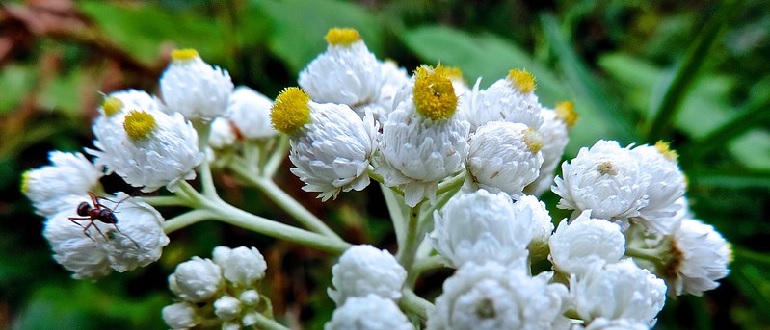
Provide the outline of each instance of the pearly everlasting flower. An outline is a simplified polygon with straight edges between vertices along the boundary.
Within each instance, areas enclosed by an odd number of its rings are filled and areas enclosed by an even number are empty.
[[[474,193],[454,195],[440,211],[435,211],[435,230],[429,235],[430,243],[446,261],[452,267],[459,268],[470,262],[481,263],[492,261],[515,268],[525,268],[528,254],[527,247],[533,236],[532,212],[528,209],[520,209],[518,213],[510,197],[504,193],[492,194],[484,190],[480,190]]]
[[[77,213],[78,204],[85,202],[94,207],[91,197],[87,195],[67,195],[66,200],[71,204],[71,209],[59,212],[46,221],[43,233],[54,251],[54,259],[68,270],[73,272],[73,278],[97,278],[108,274],[113,270],[121,272],[129,271],[146,266],[160,258],[164,246],[168,245],[169,241],[162,228],[163,218],[155,209],[145,203],[124,195],[112,196],[109,200],[96,196],[100,208],[113,210],[116,223],[107,223],[99,219],[93,220],[88,216],[82,216]]]
[[[573,278],[571,287],[575,312],[584,321],[588,323],[601,318],[608,320],[624,320],[631,323],[642,323],[652,326],[656,321],[655,317],[662,308],[665,302],[666,285],[663,280],[656,277],[647,270],[638,268],[629,258],[618,263],[612,264],[604,264],[600,262],[592,264],[584,275]]]
[[[539,171],[543,163],[543,156],[540,151],[543,145],[543,141],[538,132],[524,124],[498,121],[494,121],[479,127],[477,131],[469,136],[469,150],[466,163],[468,175],[466,183],[472,188],[484,189],[494,192],[504,192],[514,196],[521,195],[524,188],[538,177]]]
[[[542,137],[543,142],[541,151],[544,159],[538,178],[524,189],[525,193],[531,194],[539,196],[549,189],[555,176],[555,172],[556,168],[561,162],[565,148],[569,141],[569,131],[578,118],[577,114],[573,111],[573,102],[568,101],[557,104],[554,110],[543,108],[541,113],[544,119],[543,125],[539,131]]]
[[[279,134],[272,126],[270,118],[270,114],[273,104],[273,100],[262,94],[245,86],[240,86],[234,90],[229,99],[226,114],[228,121],[237,131],[237,136],[247,139],[261,139],[270,138]]]
[[[557,206],[563,209],[571,209],[580,212],[591,209],[593,217],[598,219],[613,220],[625,219],[638,216],[640,209],[647,205],[648,201],[647,195],[650,175],[642,167],[630,149],[621,147],[616,141],[598,141],[590,148],[581,148],[576,157],[570,161],[562,164],[562,177],[556,177],[552,191],[562,197]]]
[[[162,96],[165,103],[168,107],[168,111],[181,113],[186,119],[198,119],[209,120],[215,117],[224,115],[227,107],[229,97],[234,87],[227,71],[218,67],[209,65],[202,60],[197,51],[190,49],[181,49],[172,51],[173,61],[162,74],[159,83]]]
[[[188,302],[200,302],[217,297],[223,292],[225,285],[221,267],[216,264],[209,259],[203,259],[196,256],[190,260],[179,264],[174,271],[169,277],[169,286],[176,296]]]
[[[97,149],[86,150],[96,157],[95,162],[97,166],[104,165],[110,173],[114,171],[129,184],[136,187],[143,187],[143,192],[151,192],[165,186],[173,190],[180,180],[194,179],[196,175],[194,168],[202,162],[203,156],[198,147],[198,135],[191,123],[178,114],[168,115],[162,112],[143,109],[133,109],[124,113],[114,114],[115,118],[98,118],[94,124],[93,129],[96,139],[93,143]],[[115,121],[121,124],[118,128]]]
[[[197,314],[198,310],[196,305],[188,302],[179,302],[166,306],[162,310],[162,316],[165,323],[173,329],[188,329],[193,327],[199,323]]]
[[[676,201],[685,194],[685,179],[684,174],[677,165],[677,155],[675,151],[670,149],[668,143],[658,142],[653,145],[641,145],[632,149],[642,167],[650,175],[650,183],[647,190],[648,204],[640,209],[640,214],[637,219],[654,232],[665,235],[672,233],[679,224],[675,216],[681,207]]]
[[[548,284],[546,278],[542,276],[531,277],[522,270],[512,270],[496,263],[487,263],[482,265],[468,264],[461,268],[444,282],[442,294],[436,299],[435,308],[429,315],[426,328],[434,330],[441,329],[558,329],[557,324],[565,324],[563,315],[568,297],[568,290],[563,284]]]
[[[702,296],[703,292],[717,288],[720,284],[715,281],[726,277],[729,273],[729,264],[732,258],[730,244],[713,227],[698,220],[684,219],[673,235],[673,240],[671,248],[671,260],[664,266],[663,273],[667,278],[673,291],[669,293],[678,295],[687,294]]]
[[[381,161],[376,169],[377,173],[383,176],[385,185],[389,187],[397,187],[403,191],[406,204],[413,207],[425,198],[435,199],[439,181],[463,169],[465,157],[468,151],[468,124],[461,115],[456,113],[458,101],[451,83],[443,67],[432,68],[427,66],[422,66],[416,69],[414,78],[406,89],[402,90],[395,100],[396,107],[383,123],[380,148],[381,152]]]
[[[228,296],[223,296],[214,301],[214,312],[217,317],[224,321],[229,321],[234,319],[242,312],[241,306],[241,302],[236,298]]]
[[[280,131],[289,135],[291,148],[289,157],[294,166],[291,171],[307,184],[302,189],[309,192],[318,192],[323,201],[333,198],[341,191],[363,190],[370,182],[367,172],[370,158],[376,149],[376,136],[378,128],[375,124],[372,115],[368,113],[361,120],[348,106],[328,103],[321,104],[311,101],[305,92],[296,88],[287,88],[279,95],[271,113],[273,125]]]
[[[532,237],[528,245],[531,258],[538,258],[545,257],[548,253],[548,243],[554,229],[552,220],[543,202],[531,195],[521,195],[514,204],[514,210],[518,217],[527,218],[519,215],[531,215],[530,224],[532,231]]]
[[[217,117],[211,122],[208,142],[211,147],[215,149],[223,149],[233,145],[236,141],[237,137],[234,128],[228,119],[224,117]]]
[[[556,230],[549,240],[550,254],[550,259],[556,269],[561,271],[579,274],[584,274],[595,262],[606,263],[617,263],[624,256],[625,248],[625,239],[620,227],[613,222],[591,219],[591,210],[582,212],[578,217],[570,221],[565,219],[560,222]]]
[[[346,29],[334,28],[327,33],[326,38],[328,45],[327,51],[314,59],[299,75],[298,83],[314,101],[321,103],[328,103],[345,104],[354,109],[361,105],[372,103],[376,100],[382,83],[380,65],[374,54],[369,51],[356,29]],[[363,112],[358,114],[364,116]]]
[[[225,260],[222,261],[215,253],[215,262],[223,268],[225,278],[229,281],[237,286],[244,287],[249,287],[254,285],[256,281],[264,277],[267,266],[264,258],[258,250],[254,247],[250,248],[243,246],[230,250]]]
[[[71,194],[84,195],[90,191],[100,190],[99,180],[103,174],[101,168],[93,165],[81,152],[70,153],[59,151],[51,151],[48,155],[51,165],[29,170],[23,173],[21,190],[33,203],[38,214],[45,217],[54,215],[63,207],[69,207],[68,203],[60,197]]]
[[[359,114],[364,113],[364,107],[369,106],[376,120],[383,121],[387,118],[388,114],[393,111],[396,105],[394,102],[397,92],[409,85],[410,78],[405,68],[399,66],[393,62],[389,61],[379,63],[381,75],[382,83],[379,89],[379,93],[375,102],[358,106],[354,109]]]
[[[534,92],[536,86],[534,77],[527,71],[513,68],[506,77],[495,82],[487,89],[483,91],[467,115],[470,125],[471,132],[475,132],[481,126],[492,121],[504,121],[520,123],[533,127],[538,131],[543,124],[542,106]]]
[[[352,246],[344,252],[337,263],[332,268],[332,284],[335,289],[329,288],[328,293],[339,307],[350,297],[362,297],[372,294],[386,298],[397,299],[401,298],[401,291],[407,275],[405,270],[387,250],[381,250],[369,245]]]
[[[345,302],[334,310],[331,321],[325,325],[324,330],[409,330],[414,329],[412,325],[393,300],[371,294],[363,297],[350,297]]]

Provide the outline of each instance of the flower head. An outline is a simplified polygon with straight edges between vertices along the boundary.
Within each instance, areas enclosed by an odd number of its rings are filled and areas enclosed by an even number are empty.
[[[640,145],[631,150],[637,156],[642,167],[649,175],[650,181],[646,194],[648,198],[648,204],[640,209],[638,220],[654,232],[664,235],[671,234],[679,224],[675,216],[681,206],[675,202],[685,194],[685,174],[680,170],[676,161],[676,152],[670,149],[668,143],[658,142],[653,145]]]
[[[179,49],[172,52],[172,62],[161,75],[160,82],[160,88],[163,99],[169,111],[181,113],[185,118],[209,120],[217,116],[221,116],[225,114],[229,96],[233,90],[233,84],[227,71],[219,67],[209,65],[203,61],[194,49]]]
[[[198,308],[196,305],[189,302],[179,302],[166,306],[162,310],[162,316],[165,323],[173,329],[190,329],[199,323]]]
[[[381,250],[369,245],[352,246],[344,252],[337,263],[332,268],[332,284],[335,289],[329,288],[328,293],[339,307],[350,297],[364,297],[371,294],[386,298],[397,299],[401,297],[401,290],[407,275],[405,270],[387,250]]]
[[[719,285],[718,280],[726,277],[729,273],[729,264],[732,258],[730,244],[713,227],[698,220],[684,219],[679,227],[673,234],[673,242],[670,250],[671,258],[663,270],[663,275],[670,284],[672,290],[671,295],[691,294],[700,297],[705,291],[716,289]]]
[[[264,277],[267,265],[261,253],[254,247],[250,248],[243,246],[232,249],[227,248],[226,253],[222,246],[214,248],[214,260],[223,270],[224,277],[231,283],[240,287],[253,287],[256,281]]]
[[[474,102],[473,107],[468,109],[467,117],[470,122],[472,132],[489,121],[504,121],[521,123],[539,130],[543,123],[542,106],[534,92],[536,86],[534,75],[524,70],[512,69],[506,77],[495,82],[487,89],[481,92],[478,102]]]
[[[60,197],[72,194],[83,195],[90,191],[96,191],[100,190],[99,180],[103,174],[101,167],[95,166],[81,152],[71,153],[59,151],[51,151],[48,155],[51,165],[29,170],[23,172],[21,190],[33,203],[38,214],[45,217],[54,215],[63,207],[69,207],[68,202]]]
[[[591,210],[586,210],[578,217],[570,221],[566,219],[561,221],[549,241],[550,251],[550,258],[555,268],[561,271],[582,274],[595,262],[617,263],[624,255],[625,239],[620,227],[614,223],[590,218]]]
[[[244,86],[240,86],[233,91],[229,98],[226,115],[232,126],[237,129],[237,135],[246,139],[261,139],[273,137],[279,133],[272,127],[270,116],[271,109],[273,105],[273,101],[264,95],[256,91]]]
[[[225,288],[225,283],[221,267],[209,259],[203,259],[196,256],[190,260],[179,264],[174,271],[169,277],[169,286],[176,296],[188,302],[199,302],[214,299],[220,295]]]
[[[543,145],[541,150],[543,157],[543,161],[538,178],[524,189],[525,193],[531,194],[539,196],[549,189],[555,176],[556,167],[560,164],[565,149],[569,141],[569,129],[577,119],[577,116],[573,110],[572,102],[560,102],[554,110],[543,108],[541,113],[544,119],[544,123],[539,132],[542,137]]]
[[[346,300],[344,304],[338,306],[334,311],[330,322],[325,325],[325,330],[410,330],[414,328],[407,318],[392,299],[385,298],[371,294],[363,297],[351,297]]]

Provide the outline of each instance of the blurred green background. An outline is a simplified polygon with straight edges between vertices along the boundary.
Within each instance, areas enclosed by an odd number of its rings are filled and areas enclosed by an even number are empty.
[[[79,151],[92,145],[90,126],[102,93],[129,88],[156,91],[158,78],[174,47],[197,48],[206,62],[227,68],[236,85],[246,85],[274,98],[283,87],[295,86],[298,72],[326,47],[323,37],[330,27],[353,27],[359,30],[370,49],[381,59],[391,59],[410,70],[423,63],[460,66],[471,85],[480,76],[485,87],[517,66],[535,73],[541,103],[550,107],[563,100],[572,100],[581,117],[574,128],[567,158],[599,139],[616,139],[625,144],[670,140],[689,179],[688,195],[697,216],[716,227],[733,245],[734,255],[730,276],[703,297],[669,298],[656,329],[770,329],[770,112],[770,8],[766,0],[702,1],[567,0],[539,1],[435,1],[229,0],[97,1],[31,0],[0,3],[0,318],[0,329],[137,329],[164,329],[159,310],[172,301],[165,281],[176,265],[196,254],[208,258],[214,245],[256,245],[267,258],[269,273],[264,285],[285,325],[318,329],[330,316],[333,305],[325,293],[334,259],[323,253],[280,242],[215,222],[200,223],[171,235],[172,242],[159,262],[135,272],[118,273],[97,281],[76,281],[51,259],[49,248],[41,236],[42,221],[19,191],[20,175],[25,169],[48,165],[47,152],[53,149]],[[376,185],[359,194],[347,194],[325,205],[300,189],[300,182],[284,168],[277,181],[353,243],[367,242],[391,249],[394,241]],[[217,173],[223,195],[237,205],[267,217],[287,219],[262,196],[236,186],[226,173]],[[418,293],[435,296],[445,273],[428,274],[418,285]],[[119,179],[109,176],[103,181],[108,190],[126,189]],[[549,192],[544,198],[551,208],[557,199]],[[180,210],[164,209],[167,218]],[[562,212],[551,210],[557,221]]]

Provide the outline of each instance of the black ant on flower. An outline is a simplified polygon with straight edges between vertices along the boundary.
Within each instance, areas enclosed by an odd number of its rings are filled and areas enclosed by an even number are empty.
[[[83,228],[83,232],[86,236],[95,241],[88,231],[89,228],[93,227],[103,237],[107,240],[107,238],[101,230],[93,223],[97,220],[107,224],[113,224],[118,232],[130,240],[139,248],[139,244],[130,237],[122,232],[117,225],[118,220],[115,214],[118,207],[123,200],[117,202],[103,196],[97,196],[91,192],[88,192],[92,200],[92,204],[86,201],[81,202],[77,208],[77,214],[81,217],[69,217],[68,219],[79,226]],[[115,209],[111,209],[105,205],[99,202],[99,198],[116,203]],[[88,221],[88,224],[84,226],[77,221]]]

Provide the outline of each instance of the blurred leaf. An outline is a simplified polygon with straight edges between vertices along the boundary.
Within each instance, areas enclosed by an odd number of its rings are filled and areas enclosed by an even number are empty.
[[[579,96],[579,100],[587,102],[586,106],[590,108],[607,121],[605,125],[611,133],[601,137],[605,139],[618,139],[623,143],[638,142],[635,129],[628,115],[623,113],[619,102],[615,101],[605,90],[599,78],[593,75],[573,50],[568,39],[562,32],[555,17],[549,14],[543,14],[542,19],[543,29],[551,48],[557,56],[561,68],[567,77],[570,84]]]
[[[631,108],[637,111],[640,116],[645,117],[649,117],[649,108],[652,87],[659,78],[661,71],[659,67],[622,53],[610,53],[599,58],[598,65],[616,81],[621,83],[625,92],[625,98]]]
[[[654,101],[651,105],[654,116],[650,124],[648,132],[648,141],[666,140],[670,138],[670,131],[673,126],[685,98],[697,76],[705,60],[709,54],[710,49],[723,29],[734,15],[742,1],[734,0],[725,5],[717,7],[717,12],[709,18],[678,65],[672,79],[668,82],[659,102]]]
[[[330,0],[300,0],[272,1],[252,0],[252,5],[264,11],[273,23],[273,30],[270,36],[269,47],[294,73],[298,73],[304,67],[314,58],[326,49],[326,42],[324,38],[330,28],[337,27],[348,27],[357,29],[370,51],[381,56],[382,44],[382,31],[374,16],[355,4]]]
[[[37,72],[37,68],[33,66],[11,64],[3,66],[0,72],[0,86],[3,86],[2,97],[0,97],[0,115],[4,115],[9,113],[15,109],[27,95],[31,92],[34,87]]]
[[[83,95],[81,91],[82,86],[87,86],[86,79],[87,78],[82,69],[77,68],[67,71],[66,73],[56,76],[49,85],[43,87],[38,101],[41,107],[45,109],[60,111],[69,115],[77,115],[82,111]]]
[[[740,169],[726,169],[722,170],[704,169],[695,169],[688,171],[688,176],[692,181],[693,185],[712,186],[730,188],[747,188],[752,187],[765,188],[770,187],[770,169],[765,168],[760,170]]]
[[[770,282],[768,282],[766,276],[770,271],[770,255],[758,253],[741,247],[733,247],[733,252],[734,260],[731,266],[731,272],[729,278],[743,294],[754,302],[755,306],[770,306]],[[757,308],[755,312],[760,314],[766,320],[770,320],[770,309],[764,308]]]
[[[432,65],[441,64],[460,67],[463,71],[468,84],[472,87],[478,77],[482,77],[482,87],[487,87],[497,80],[506,76],[512,68],[523,68],[535,75],[537,82],[537,95],[550,104],[569,99],[569,92],[563,88],[561,83],[549,70],[533,61],[530,55],[513,43],[498,37],[489,35],[475,36],[462,31],[447,27],[430,25],[416,28],[401,34],[401,38],[410,49],[422,60]]]
[[[757,169],[770,169],[770,133],[766,130],[755,129],[746,133],[732,142],[729,146],[732,155],[745,167]]]
[[[123,6],[106,2],[88,1],[80,4],[81,9],[92,17],[101,28],[105,35],[132,52],[134,56],[146,61],[154,60],[160,55],[162,42],[171,42],[178,48],[196,48],[205,60],[211,63],[222,63],[228,56],[227,40],[229,40],[226,29],[221,21],[204,15],[185,12],[171,12],[156,6],[142,5]]]

